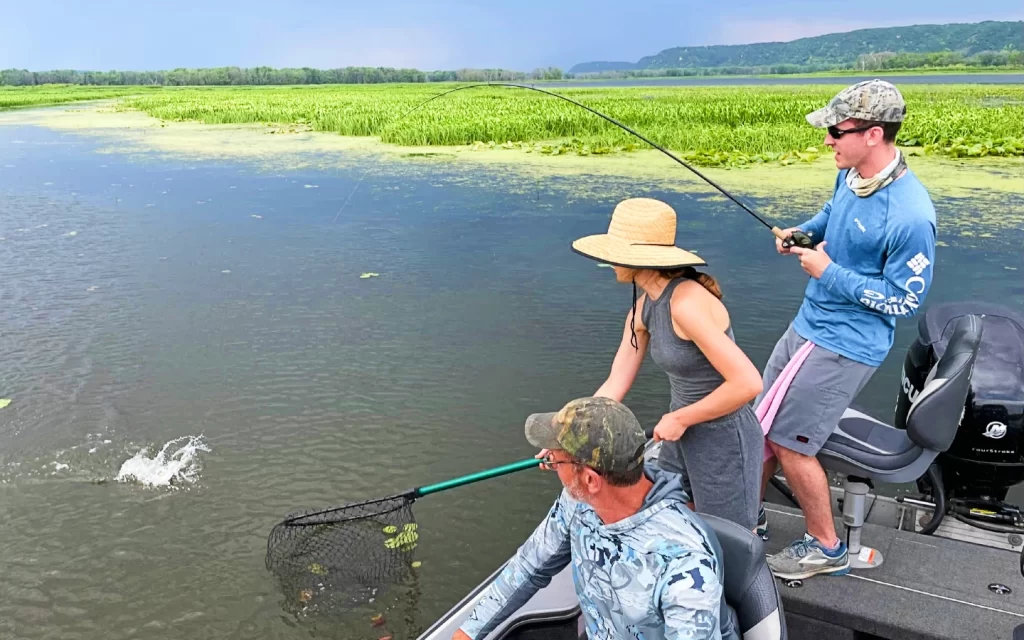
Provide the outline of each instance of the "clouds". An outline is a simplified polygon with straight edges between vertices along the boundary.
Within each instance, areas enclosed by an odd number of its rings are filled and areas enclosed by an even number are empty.
[[[9,1],[5,4],[0,26],[0,68],[118,70],[224,66],[318,67],[369,66],[412,67],[427,70],[466,67],[499,67],[523,70],[552,65],[565,68],[589,60],[636,60],[667,48],[688,45],[731,44],[790,39],[868,27],[959,21],[1024,19],[1024,6],[1017,0],[980,0],[967,4],[957,0],[906,0],[895,6],[888,0],[863,0],[854,11],[846,0],[728,0],[717,3],[694,0],[562,0],[550,4],[544,0],[460,0],[345,2],[322,0],[189,0],[165,1],[98,0],[89,4],[72,0]]]
[[[284,33],[270,40],[261,57],[275,61],[270,66],[285,67],[297,67],[310,66],[322,68],[334,68],[348,66],[378,66],[402,68],[418,68],[423,70],[446,69],[457,65],[458,49],[444,29],[413,26],[374,26],[366,28],[337,30],[322,28],[307,30],[299,37],[289,37]]]

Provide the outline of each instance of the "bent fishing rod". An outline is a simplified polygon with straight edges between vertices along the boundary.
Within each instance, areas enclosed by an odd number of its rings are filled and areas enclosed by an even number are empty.
[[[455,92],[473,88],[488,86],[498,86],[511,87],[536,91],[565,101],[587,110],[645,142],[695,174],[732,201],[771,231],[782,243],[785,248],[796,246],[813,249],[813,244],[809,236],[801,231],[795,229],[789,237],[777,225],[772,225],[722,187],[696,169],[667,150],[624,124],[592,108],[568,97],[530,85],[502,82],[486,82],[459,86],[431,97],[416,105],[390,124],[395,125],[414,112],[433,101]],[[338,214],[345,208],[365,175],[365,171],[353,191],[346,200]]]

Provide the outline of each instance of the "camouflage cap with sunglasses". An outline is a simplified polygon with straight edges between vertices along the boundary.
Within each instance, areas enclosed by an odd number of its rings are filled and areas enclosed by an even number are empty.
[[[906,115],[906,104],[899,90],[892,83],[876,79],[857,83],[839,92],[826,106],[807,115],[806,120],[815,127],[822,128],[831,127],[849,119],[883,123],[890,122],[902,122]]]
[[[527,441],[541,449],[564,450],[575,459],[601,473],[630,471],[642,463],[647,436],[632,412],[622,404],[612,399],[600,397],[585,397],[570,401],[557,413],[541,413],[530,415],[526,421],[525,430]]]

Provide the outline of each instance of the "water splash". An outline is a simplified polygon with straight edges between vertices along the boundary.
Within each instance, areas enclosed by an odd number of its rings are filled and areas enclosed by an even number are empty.
[[[198,436],[186,436],[168,441],[154,457],[148,457],[149,449],[145,448],[123,463],[115,479],[120,482],[136,482],[150,487],[179,485],[183,483],[191,483],[195,482],[199,469],[198,453],[211,451],[203,441],[203,435]],[[175,450],[171,451],[174,445],[185,442]]]

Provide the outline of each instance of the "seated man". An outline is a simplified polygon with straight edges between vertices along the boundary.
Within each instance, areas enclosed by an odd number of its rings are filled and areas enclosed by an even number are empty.
[[[732,620],[724,603],[722,569],[713,532],[687,506],[678,475],[644,467],[645,434],[630,409],[611,399],[595,397],[572,400],[559,413],[532,414],[526,422],[526,437],[535,447],[551,450],[546,463],[556,470],[564,489],[547,516],[492,583],[453,639],[482,639],[549,582],[571,561],[575,586],[590,640],[629,639],[716,640],[735,637]]]

